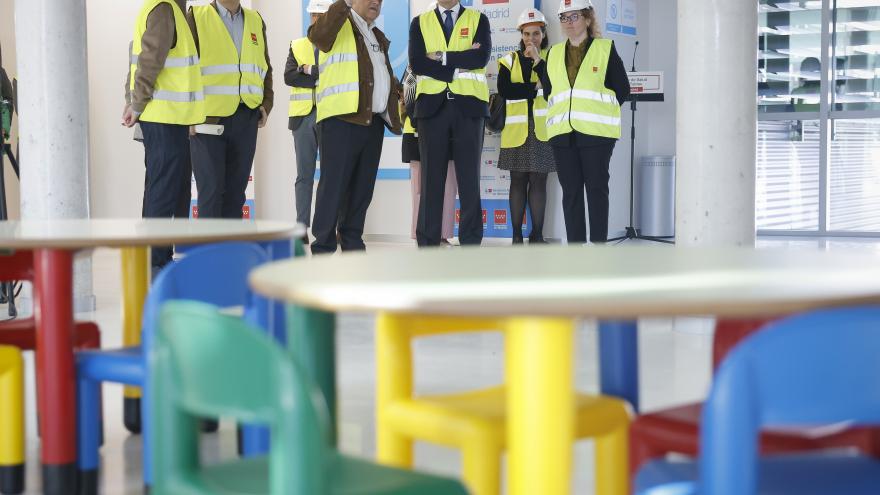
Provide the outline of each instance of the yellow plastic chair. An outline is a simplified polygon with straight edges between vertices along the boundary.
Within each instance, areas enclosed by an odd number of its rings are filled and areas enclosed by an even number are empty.
[[[461,449],[462,453],[463,479],[473,495],[496,495],[500,493],[501,456],[507,445],[506,390],[503,386],[454,394],[416,397],[413,393],[413,368],[411,346],[413,339],[430,335],[491,330],[505,331],[514,320],[408,316],[384,313],[378,317],[376,343],[377,381],[377,457],[380,462],[399,467],[411,467],[413,461],[412,444],[415,439]],[[575,401],[574,438],[594,438],[596,443],[596,493],[603,495],[627,495],[629,491],[628,458],[628,428],[630,420],[629,408],[625,401],[612,397],[578,394]],[[507,376],[516,364],[507,361]]]
[[[7,494],[24,492],[24,474],[25,452],[23,363],[20,350],[16,347],[6,346],[0,346],[0,493]]]

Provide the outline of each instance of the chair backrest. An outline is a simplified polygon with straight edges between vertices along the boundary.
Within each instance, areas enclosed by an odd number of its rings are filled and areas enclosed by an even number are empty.
[[[712,358],[713,370],[717,370],[725,357],[737,344],[772,321],[771,319],[739,319],[717,318],[715,325],[713,340],[713,353]]]
[[[193,418],[201,416],[230,417],[243,422],[267,423],[272,433],[270,455],[270,486],[272,494],[310,494],[323,492],[323,474],[329,428],[328,414],[316,388],[307,381],[296,361],[271,339],[238,318],[221,314],[217,307],[191,301],[171,301],[163,305],[156,338],[155,365],[151,367],[153,393],[155,471],[154,484],[164,494],[170,484],[191,483],[198,468],[197,423]]]
[[[762,425],[819,425],[845,421],[861,424],[880,424],[880,388],[877,381],[880,372],[880,307],[856,307],[816,311],[776,321],[746,339],[730,353],[717,372],[710,395],[704,406],[701,429],[700,492],[725,495],[745,495],[754,493],[757,486],[758,437]]]
[[[152,349],[155,330],[161,307],[168,300],[190,300],[199,301],[222,307],[243,306],[246,311],[246,317],[262,328],[266,328],[268,316],[250,313],[256,310],[255,298],[247,283],[248,274],[254,268],[269,261],[267,252],[255,244],[244,242],[231,242],[203,246],[192,250],[183,258],[166,266],[155,279],[148,294],[144,308],[142,330],[142,341],[145,349]],[[266,311],[266,304],[261,302],[260,310]]]
[[[33,281],[34,276],[33,259],[33,253],[29,250],[17,250],[10,252],[6,252],[0,251],[0,281],[6,282],[15,280],[28,281]]]

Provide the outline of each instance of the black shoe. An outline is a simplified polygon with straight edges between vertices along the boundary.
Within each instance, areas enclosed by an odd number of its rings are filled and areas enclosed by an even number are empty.
[[[303,245],[306,246],[310,244],[309,234],[304,234],[300,239]]]
[[[521,236],[516,236],[516,235],[512,237],[512,244],[514,245],[519,244],[523,244],[524,242],[523,237]]]
[[[529,244],[548,244],[548,243],[542,236],[538,237],[534,237],[530,236],[529,239]]]

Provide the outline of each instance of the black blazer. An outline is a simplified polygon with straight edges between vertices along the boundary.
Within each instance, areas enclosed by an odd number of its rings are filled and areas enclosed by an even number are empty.
[[[409,60],[413,73],[419,76],[427,76],[447,83],[451,82],[456,68],[471,70],[485,68],[489,61],[491,50],[491,31],[488,18],[481,13],[477,30],[473,41],[481,45],[479,49],[459,52],[447,52],[447,64],[427,58],[424,40],[421,32],[419,16],[415,17],[411,22],[409,38]],[[473,117],[489,117],[488,104],[475,97],[465,96],[458,96],[453,100],[447,100],[444,92],[436,95],[421,94],[416,101],[413,118],[427,118],[433,116],[446,102],[458,106],[463,115]],[[434,12],[441,24],[440,14],[435,7]],[[461,6],[459,13],[459,19],[466,7]]]

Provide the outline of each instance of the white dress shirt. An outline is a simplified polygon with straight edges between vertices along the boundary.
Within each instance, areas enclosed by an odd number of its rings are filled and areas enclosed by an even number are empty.
[[[360,16],[352,8],[351,13],[357,27],[362,35],[373,66],[373,75],[372,102],[371,107],[373,113],[382,114],[386,112],[388,104],[388,100],[391,89],[391,77],[387,68],[385,56],[384,52],[373,31],[374,24],[368,25],[367,21]],[[387,122],[388,117],[383,116]]]

